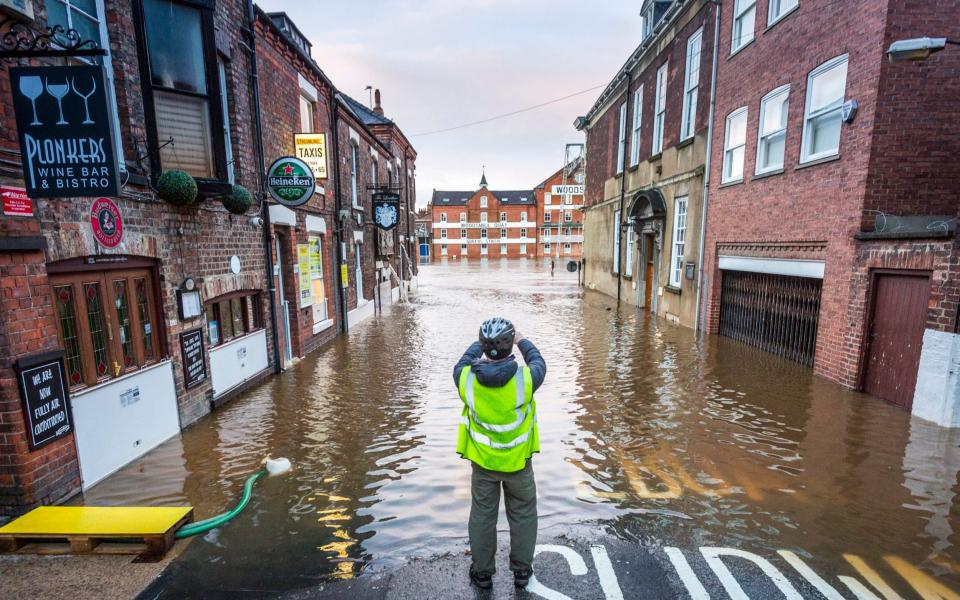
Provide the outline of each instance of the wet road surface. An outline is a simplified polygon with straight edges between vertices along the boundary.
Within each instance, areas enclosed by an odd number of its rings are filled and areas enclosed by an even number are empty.
[[[539,583],[516,597],[572,598],[693,597],[959,598],[960,582],[956,532],[960,432],[937,428],[868,396],[848,391],[814,377],[810,370],[715,335],[702,343],[688,330],[665,324],[609,298],[576,288],[576,276],[527,261],[423,266],[417,302],[392,309],[235,400],[84,494],[86,504],[194,504],[200,520],[233,505],[244,481],[266,455],[290,457],[294,472],[260,481],[248,509],[227,526],[196,538],[141,597],[469,597],[466,581],[466,520],[469,508],[469,465],[453,452],[460,407],[452,381],[451,366],[475,336],[480,320],[494,314],[506,315],[541,349],[548,366],[547,380],[537,395],[542,452],[534,460],[539,495],[541,549],[536,561]],[[505,565],[498,575],[493,598],[514,595]],[[506,520],[501,517],[501,543],[506,542]]]

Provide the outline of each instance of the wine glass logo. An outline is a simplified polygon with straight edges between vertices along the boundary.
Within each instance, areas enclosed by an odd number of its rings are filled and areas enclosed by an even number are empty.
[[[63,83],[51,83],[48,77],[46,83],[46,91],[57,100],[60,117],[56,124],[59,125],[65,125],[69,123],[64,119],[62,107],[62,98],[68,94],[70,90],[70,85],[65,77]]]
[[[73,92],[78,96],[82,98],[84,102],[85,113],[86,119],[81,123],[85,125],[96,123],[90,117],[88,100],[92,96],[93,96],[97,88],[95,78],[91,76],[90,79],[91,89],[86,95],[80,92],[77,87],[75,78],[71,78],[70,85]]]
[[[19,79],[19,89],[21,93],[31,101],[33,112],[33,120],[30,125],[33,126],[42,125],[37,116],[36,100],[43,92],[43,84],[39,76],[24,76]]]

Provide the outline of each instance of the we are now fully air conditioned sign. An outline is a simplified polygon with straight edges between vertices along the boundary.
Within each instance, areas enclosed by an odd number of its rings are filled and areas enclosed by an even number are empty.
[[[11,88],[27,194],[31,198],[116,196],[118,192],[118,168],[113,139],[107,92],[102,67],[85,65],[58,67],[15,67],[10,69]]]

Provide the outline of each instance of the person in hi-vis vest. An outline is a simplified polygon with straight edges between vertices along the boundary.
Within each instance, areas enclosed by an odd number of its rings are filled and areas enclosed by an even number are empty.
[[[472,462],[471,507],[468,528],[472,558],[470,580],[483,590],[492,587],[492,577],[495,571],[496,533],[501,487],[503,491],[510,530],[510,567],[517,587],[525,587],[533,573],[532,565],[537,533],[537,497],[531,458],[539,449],[536,409],[533,394],[545,380],[546,365],[538,349],[518,333],[510,321],[497,317],[484,321],[480,328],[479,340],[470,346],[455,366],[453,375],[463,406],[458,432],[457,453]],[[519,366],[512,352],[514,344],[520,350],[526,366]]]

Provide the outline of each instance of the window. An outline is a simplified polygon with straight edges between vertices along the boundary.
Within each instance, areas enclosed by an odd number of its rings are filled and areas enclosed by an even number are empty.
[[[527,229],[525,228],[521,228],[520,231],[520,236],[518,237],[522,238],[522,239],[527,237]]]
[[[488,206],[488,196],[484,195],[480,197],[480,207],[483,208],[487,208]]]
[[[447,221],[447,213],[443,212],[440,215],[440,221],[444,223],[448,222]]]
[[[161,169],[180,168],[197,178],[215,178],[221,176],[221,167],[227,162],[222,157],[222,143],[214,138],[213,131],[220,126],[219,86],[209,86],[208,65],[214,65],[212,11],[169,0],[142,0],[144,28],[151,86],[149,95],[152,101],[157,148],[171,137],[176,142],[158,149]]]
[[[359,169],[359,156],[357,144],[351,142],[350,146],[351,194],[352,204],[354,208],[361,208],[359,200],[357,174]],[[442,213],[442,221],[446,223],[446,213]]]
[[[616,274],[620,272],[620,248],[621,238],[620,231],[621,211],[617,210],[614,214],[614,219],[613,226],[614,230],[613,241],[613,253],[612,262],[613,266],[612,271]]]
[[[441,229],[440,233],[440,237],[443,239],[446,239],[447,237],[447,230],[445,229]]]
[[[502,238],[506,238],[508,237],[507,233],[507,229],[503,228],[501,229],[500,230],[500,237]]]
[[[544,243],[543,247],[544,251],[544,252],[548,253],[551,252],[551,244],[549,243]]]
[[[726,126],[723,165],[722,182],[741,180],[743,176],[744,156],[746,136],[747,108],[743,107],[730,114],[726,120]]]
[[[520,221],[522,222],[526,222],[527,220],[527,213],[526,211],[522,211]]]
[[[309,266],[311,286],[313,325],[321,323],[329,319],[326,293],[323,275],[323,255],[322,246],[323,238],[318,236],[310,236],[308,240],[309,254]]]
[[[631,135],[631,166],[639,164],[639,153],[642,119],[642,105],[643,87],[642,85],[634,92],[633,99],[633,107]]]
[[[550,193],[544,193],[544,204],[547,205],[551,204],[552,200],[552,194]]]
[[[467,230],[465,229],[461,229],[460,232],[460,237],[463,238],[467,238]]]
[[[654,8],[655,2],[651,1],[645,11],[641,14],[642,20],[642,39],[645,39],[652,34],[654,23]]]
[[[235,172],[232,143],[230,128],[230,113],[228,104],[227,67],[225,60],[218,57],[218,77],[221,102],[221,110],[223,117],[223,129],[224,151],[227,158],[226,169],[227,181],[231,183],[235,183]]]
[[[670,277],[670,285],[676,288],[680,288],[683,270],[687,209],[687,197],[679,197],[675,199],[674,214],[673,240],[672,247]]]
[[[481,246],[481,254],[485,254],[484,255],[488,253],[488,244],[484,243],[482,243]]]
[[[621,173],[624,168],[624,157],[626,134],[626,115],[627,103],[623,102],[620,106],[619,111],[618,139],[617,146],[617,155],[616,172]]]
[[[798,0],[770,0],[768,11],[768,25],[771,25],[777,21],[798,6]]]
[[[161,359],[160,339],[156,329],[159,325],[155,300],[156,291],[151,271],[147,269],[126,269],[100,272],[95,271],[73,274],[51,274],[50,279],[56,312],[59,336],[65,351],[66,376],[71,387],[96,384],[138,369]]]
[[[488,216],[486,212],[482,212],[484,213],[480,213],[480,222],[483,223],[487,223],[488,221]]]
[[[466,244],[461,244],[460,248],[461,250],[461,252],[466,253],[468,249],[468,245]]]
[[[667,67],[667,63],[665,63],[657,70],[656,81],[656,86],[653,142],[652,151],[654,155],[658,154],[662,151],[664,136],[664,126],[666,103]]]
[[[754,39],[756,4],[756,0],[734,0],[733,32],[732,33],[732,52],[735,52],[750,42]]]
[[[379,185],[379,175],[378,162],[376,157],[371,156],[371,184],[375,185]]]
[[[544,214],[543,221],[544,223],[548,223],[551,222],[551,213],[549,212],[545,212]]]
[[[114,145],[118,154],[119,169],[125,171],[126,167],[122,157],[123,145],[116,106],[114,75],[112,64],[111,47],[105,20],[103,2],[95,0],[49,0],[45,3],[47,10],[47,26],[61,25],[66,29],[77,29],[81,39],[95,41],[100,48],[107,50],[108,54],[101,59],[105,76],[110,114],[114,122]],[[70,40],[60,39],[64,44],[68,44]],[[60,36],[55,36],[55,41]]]
[[[211,346],[216,346],[247,334],[263,326],[259,294],[246,292],[241,294],[234,294],[222,299],[214,299],[206,304],[205,310],[208,332]]]
[[[694,135],[695,130],[701,56],[702,38],[702,29],[691,35],[687,42],[684,91],[681,121],[681,141]]]
[[[461,212],[459,216],[459,219],[461,224],[466,223],[467,219],[467,215],[465,212]]]
[[[521,254],[525,254],[527,250],[526,244],[521,242],[519,251]]]
[[[783,168],[788,109],[789,86],[783,86],[771,92],[761,99],[760,110],[760,121],[758,131],[758,141],[756,167],[757,174],[775,171]]]
[[[501,254],[506,254],[508,251],[508,246],[505,244],[501,244],[500,249]]]
[[[624,268],[626,276],[632,276],[633,272],[633,257],[635,242],[633,232],[633,224],[631,223],[627,225],[626,234],[627,237],[626,242],[626,255],[624,261]],[[569,250],[569,244],[566,244],[564,249]]]
[[[810,73],[807,83],[803,136],[801,155],[801,163],[838,154],[841,129],[841,110],[844,100],[848,60],[847,54],[826,62]]]
[[[571,244],[569,243],[565,243],[563,247],[564,253],[564,254],[569,255],[571,250]]]
[[[564,196],[564,204],[568,205],[572,205],[573,201],[572,200],[572,194],[568,194]]]
[[[486,229],[481,229],[481,238],[487,238],[488,230]]]
[[[564,219],[567,223],[568,222],[572,221],[572,212],[570,211],[565,211],[564,214]]]
[[[441,245],[441,254],[442,256],[446,256],[448,254],[448,250],[446,245]]]
[[[315,122],[314,118],[315,112],[315,103],[301,90],[299,101],[300,111],[300,132],[307,133],[315,131]]]
[[[500,212],[499,214],[499,218],[500,222],[506,222],[507,220],[507,213],[505,212]]]

